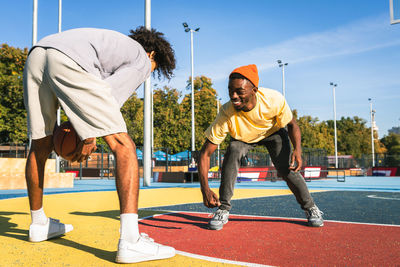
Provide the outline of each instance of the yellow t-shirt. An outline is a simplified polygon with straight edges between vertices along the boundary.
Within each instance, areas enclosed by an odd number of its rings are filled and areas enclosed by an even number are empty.
[[[282,94],[274,90],[260,87],[256,95],[257,101],[256,105],[252,110],[247,112],[234,110],[235,109],[230,101],[224,104],[221,110],[214,121],[205,132],[205,134],[208,140],[215,144],[220,144],[225,138],[228,133],[235,139],[248,143],[254,143],[258,142],[284,127],[292,120],[292,113]]]

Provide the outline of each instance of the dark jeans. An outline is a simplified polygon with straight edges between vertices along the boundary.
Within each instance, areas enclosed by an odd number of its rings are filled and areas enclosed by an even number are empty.
[[[291,149],[290,146],[290,142],[287,130],[283,128],[275,133],[257,143],[251,144],[246,143],[233,139],[230,143],[223,160],[222,169],[222,175],[221,184],[219,190],[221,206],[219,207],[222,209],[230,210],[232,206],[230,202],[233,195],[234,187],[240,165],[241,158],[246,155],[251,148],[257,145],[264,145],[268,150],[273,163],[276,169],[286,182],[288,186],[296,198],[302,209],[307,209],[314,206],[314,202],[310,194],[304,179],[300,173],[289,170]]]

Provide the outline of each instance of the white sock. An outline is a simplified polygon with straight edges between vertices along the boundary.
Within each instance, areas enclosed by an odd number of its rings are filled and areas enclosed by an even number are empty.
[[[38,210],[31,210],[32,225],[33,224],[42,224],[42,225],[46,224],[48,219],[44,212],[43,207]]]
[[[125,214],[120,214],[120,231],[121,239],[131,242],[136,243],[139,238],[138,219],[138,214],[132,213],[123,213]]]

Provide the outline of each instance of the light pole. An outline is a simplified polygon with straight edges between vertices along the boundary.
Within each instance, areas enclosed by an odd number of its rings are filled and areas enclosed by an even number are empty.
[[[335,84],[331,82],[330,85],[333,86],[333,98],[334,116],[334,135],[335,153],[335,167],[337,170],[338,166],[338,162],[337,147],[337,136],[336,119],[336,102],[335,91],[337,84]]]
[[[192,156],[193,158],[193,153],[195,150],[195,125],[194,106],[194,70],[193,51],[193,34],[194,32],[198,32],[200,28],[196,28],[195,30],[191,29],[185,21],[183,24],[185,31],[186,32],[190,32],[190,36],[191,54],[191,118],[192,116],[191,125],[192,132],[191,141],[191,146]]]
[[[151,147],[151,80],[149,76],[144,84],[144,129],[143,152],[143,186],[151,186],[151,174],[152,170],[151,161],[152,156]],[[151,30],[151,0],[145,0],[145,18],[144,23],[146,29]]]
[[[37,40],[37,23],[38,17],[37,19],[38,13],[38,0],[33,0],[32,20],[32,46],[34,46],[36,44]],[[32,139],[31,134],[28,133],[28,147],[30,151],[31,147]]]
[[[60,34],[62,27],[62,0],[59,0],[58,13],[58,31]],[[62,108],[58,107],[57,112],[57,125],[59,126],[61,122],[61,109]],[[60,171],[60,158],[57,154],[56,156],[56,173],[59,173]]]
[[[371,129],[371,143],[372,161],[372,167],[375,167],[375,161],[374,144],[374,138],[373,134],[374,122],[373,115],[374,117],[375,110],[372,109],[372,100],[373,99],[369,98],[368,99],[370,103],[370,111]]]
[[[280,60],[277,60],[277,62],[280,68],[281,66],[282,68],[282,93],[285,98],[285,66],[289,65],[287,64],[289,63],[284,63]]]
[[[218,143],[217,152],[217,160],[218,172],[220,169],[220,146]],[[217,99],[217,117],[219,113],[219,111],[220,99]]]

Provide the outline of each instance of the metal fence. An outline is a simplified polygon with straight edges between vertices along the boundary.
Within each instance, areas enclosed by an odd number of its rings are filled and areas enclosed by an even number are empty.
[[[69,171],[79,173],[79,175],[98,177],[107,178],[115,177],[114,169],[115,163],[114,155],[110,152],[102,145],[98,145],[98,149],[92,154],[88,160],[82,163],[72,163],[61,159],[60,167],[62,171]],[[172,154],[170,149],[166,148],[153,148],[152,155],[152,166],[153,170],[167,172],[184,171],[198,163],[199,151],[192,153],[188,151]],[[328,156],[325,150],[303,148],[303,166],[321,166],[331,168],[335,166],[332,156]],[[256,147],[249,151],[247,155],[241,159],[241,166],[273,166],[272,162],[267,150],[263,147]],[[350,156],[338,156],[338,167],[341,169],[356,168],[362,168],[366,169],[372,166],[372,156],[371,154],[356,158]],[[26,158],[28,154],[29,149],[27,144],[4,144],[0,146],[0,157],[7,158]],[[400,155],[376,154],[374,158],[376,167],[393,166],[391,167],[400,166]],[[210,167],[218,172],[223,161],[226,150],[216,150],[210,158]],[[142,147],[137,147],[138,163],[141,170],[143,166],[142,153]],[[54,159],[57,155],[53,152],[50,157]]]

